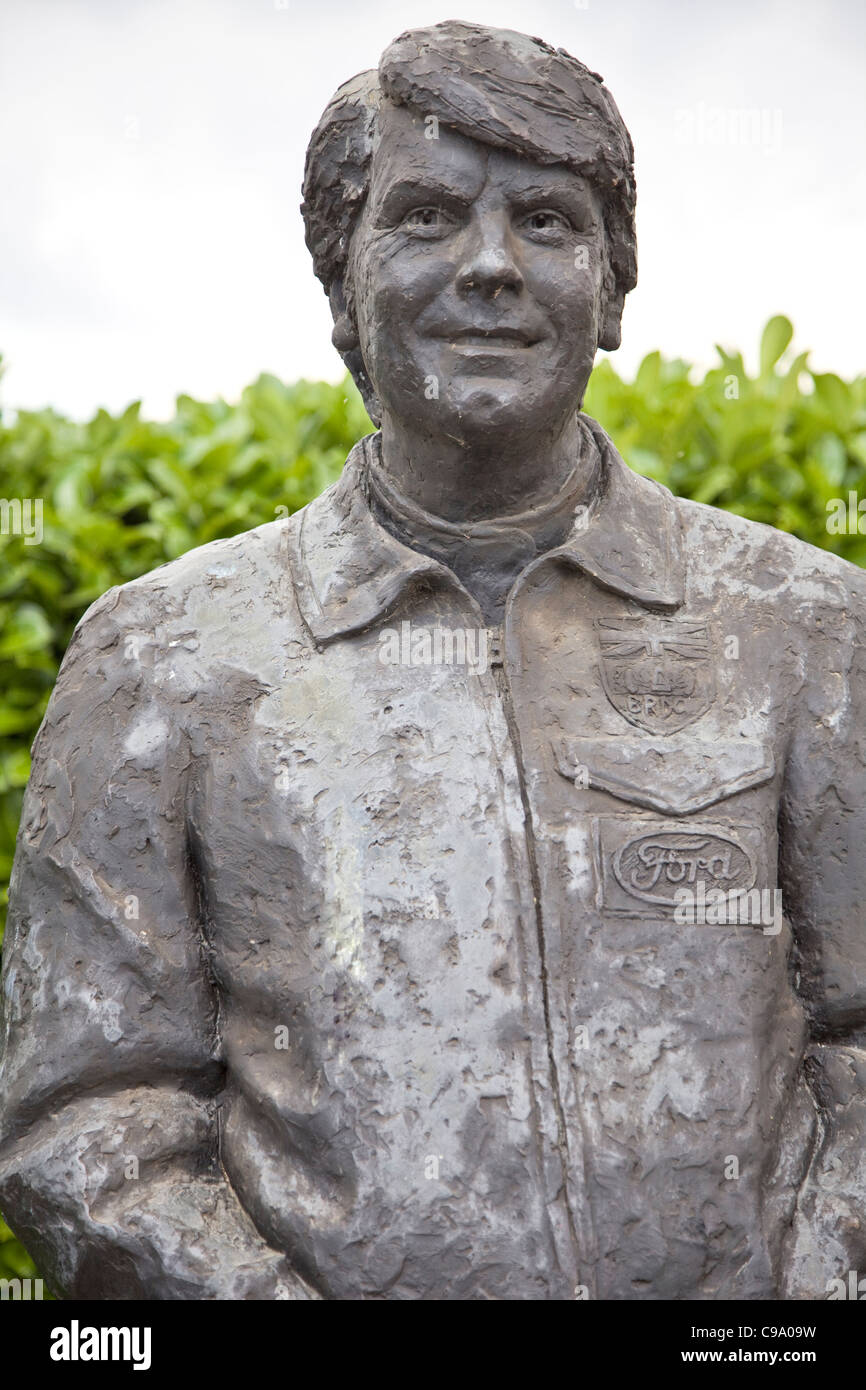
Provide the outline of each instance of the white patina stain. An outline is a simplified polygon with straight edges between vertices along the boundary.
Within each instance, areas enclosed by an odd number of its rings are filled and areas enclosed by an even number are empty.
[[[91,997],[89,1001],[89,1012],[95,1016],[107,1041],[111,1043],[119,1041],[124,1034],[120,1025],[120,1004],[112,1000],[98,1000]]]
[[[569,890],[575,892],[583,900],[590,899],[593,888],[593,871],[589,827],[572,824],[567,826],[564,838],[567,870],[569,877]]]
[[[133,726],[124,743],[124,751],[128,757],[137,758],[158,751],[167,740],[169,733],[169,726],[166,720],[155,716],[143,718]]]
[[[366,981],[367,969],[361,957],[364,938],[363,891],[361,876],[361,856],[357,844],[350,843],[343,846],[334,859],[334,897],[337,907],[333,920],[340,925],[333,928],[327,939],[332,960],[360,983]],[[342,835],[338,832],[334,837],[334,842],[339,844]],[[343,821],[342,807],[337,814],[338,821]]]

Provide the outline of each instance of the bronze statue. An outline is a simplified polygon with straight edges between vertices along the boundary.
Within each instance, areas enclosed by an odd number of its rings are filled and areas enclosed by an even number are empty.
[[[597,349],[618,346],[623,299],[636,282],[632,143],[601,77],[536,38],[452,22],[400,36],[378,65],[338,90],[311,139],[303,196],[308,242],[334,314],[334,336],[379,428],[352,451],[340,481],[300,513],[202,548],[102,597],[78,625],[38,739],[15,865],[4,966],[0,1207],[61,1293],[93,1299],[822,1299],[832,1280],[865,1268],[866,780],[866,574],[781,532],[687,500],[632,472],[581,404]]]

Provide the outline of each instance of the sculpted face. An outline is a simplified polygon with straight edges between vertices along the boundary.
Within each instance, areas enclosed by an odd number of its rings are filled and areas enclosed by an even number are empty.
[[[350,261],[356,321],[365,364],[386,416],[467,441],[477,437],[518,440],[558,434],[580,405],[602,334],[618,333],[619,307],[606,303],[603,284],[605,266],[604,227],[595,193],[583,178],[562,165],[544,165],[439,128],[438,138],[427,138],[424,119],[403,108],[386,105],[381,112],[379,145],[373,157],[370,192],[352,243]]]

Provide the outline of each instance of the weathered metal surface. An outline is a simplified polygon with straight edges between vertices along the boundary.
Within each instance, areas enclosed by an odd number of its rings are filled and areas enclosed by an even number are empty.
[[[14,873],[3,981],[1,1207],[61,1292],[103,1298],[823,1298],[829,1280],[866,1267],[866,1171],[863,1164],[866,997],[864,746],[866,575],[769,527],[681,499],[631,472],[579,406],[598,342],[613,346],[628,278],[628,239],[595,186],[628,172],[630,147],[597,80],[531,40],[454,25],[402,40],[386,55],[376,154],[336,169],[321,142],[307,182],[308,210],[330,178],[372,179],[350,240],[323,257],[339,336],[383,428],[353,451],[341,481],[298,515],[198,550],[99,599],[77,629],[36,745]],[[464,78],[478,53],[525,78],[510,116]],[[528,152],[512,130],[543,78],[561,83],[561,109],[539,108]],[[456,179],[434,236],[413,208],[438,205],[429,180]],[[720,899],[752,892],[750,915],[720,920]],[[693,920],[683,920],[681,890],[694,892]],[[573,213],[543,222],[548,203]]]

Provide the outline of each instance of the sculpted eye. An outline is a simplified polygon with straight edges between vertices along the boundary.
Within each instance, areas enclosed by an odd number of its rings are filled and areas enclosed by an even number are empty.
[[[447,220],[442,210],[434,206],[423,206],[414,209],[405,216],[402,224],[410,230],[428,234],[442,231],[447,224]]]
[[[523,225],[530,231],[543,236],[565,232],[572,230],[570,222],[563,214],[551,209],[540,209],[530,214],[524,220]]]

